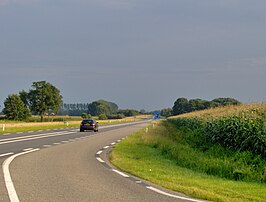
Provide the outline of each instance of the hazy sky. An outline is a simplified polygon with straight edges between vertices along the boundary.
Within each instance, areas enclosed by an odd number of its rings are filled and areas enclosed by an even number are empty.
[[[46,80],[61,90],[65,103],[89,103],[99,99],[103,99],[117,103],[120,108],[130,108],[151,110],[172,107],[175,100],[180,97],[191,99],[198,98],[210,100],[220,97],[233,97],[243,102],[266,101],[266,0],[260,0],[0,0],[0,104],[3,108],[3,102],[9,94],[24,90],[28,91],[34,81]]]

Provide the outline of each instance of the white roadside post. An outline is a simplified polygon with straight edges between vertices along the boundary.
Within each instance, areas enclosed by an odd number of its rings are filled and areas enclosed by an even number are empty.
[[[3,133],[5,130],[5,124],[3,124],[2,127]]]
[[[145,132],[148,133],[148,128],[146,128]]]

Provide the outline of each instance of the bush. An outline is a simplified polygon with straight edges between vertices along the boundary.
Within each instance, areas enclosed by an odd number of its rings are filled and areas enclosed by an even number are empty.
[[[114,114],[106,116],[109,118],[107,119],[121,119],[125,118],[125,115],[121,114]]]
[[[107,120],[108,119],[106,115],[104,114],[100,114],[98,118],[100,119],[98,120]]]
[[[88,115],[87,114],[83,112],[81,116],[83,119],[88,118]]]

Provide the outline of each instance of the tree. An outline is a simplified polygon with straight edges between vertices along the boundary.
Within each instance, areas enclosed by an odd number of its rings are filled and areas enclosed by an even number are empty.
[[[166,109],[162,109],[160,112],[160,115],[164,117],[170,117],[172,114],[172,109],[170,108],[164,108]]]
[[[193,99],[189,100],[189,108],[188,112],[190,112],[198,110],[203,110],[209,108],[210,104],[210,102],[206,100],[198,99]]]
[[[62,104],[62,96],[57,88],[51,84],[45,81],[39,81],[37,82],[33,82],[32,88],[34,88],[29,91],[29,101],[30,109],[35,113],[40,115],[41,117],[41,121],[43,121],[43,118],[44,114],[49,112],[50,111],[56,114],[59,110]]]
[[[97,116],[101,114],[111,115],[112,114],[116,114],[118,111],[118,106],[114,103],[103,100],[98,100],[93,102],[88,105],[88,113],[92,114],[93,116]]]
[[[185,98],[178,98],[175,102],[173,108],[172,107],[173,112],[173,115],[177,115],[189,112],[189,103],[187,99]]]
[[[19,95],[21,99],[25,105],[25,106],[29,106],[29,101],[28,96],[29,96],[27,92],[23,90],[19,92]]]
[[[4,106],[3,112],[5,115],[7,119],[14,120],[24,120],[30,117],[31,115],[29,110],[26,106],[21,99],[19,95],[13,94],[11,95],[9,95],[4,102]]]
[[[217,98],[211,101],[215,103],[216,103],[216,104],[225,106],[228,105],[240,105],[241,103],[241,102],[235,99],[231,98]]]

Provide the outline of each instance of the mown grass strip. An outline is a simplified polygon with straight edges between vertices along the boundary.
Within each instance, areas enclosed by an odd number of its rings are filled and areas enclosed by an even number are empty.
[[[110,160],[114,165],[127,172],[139,177],[157,184],[172,190],[181,192],[196,198],[204,199],[212,201],[244,201],[251,201],[266,202],[266,184],[261,183],[234,181],[221,178],[194,171],[177,165],[176,160],[169,158],[157,147],[155,143],[159,138],[163,138],[165,131],[158,127],[154,130],[151,130],[147,133],[142,130],[128,137],[116,145],[110,156]]]

